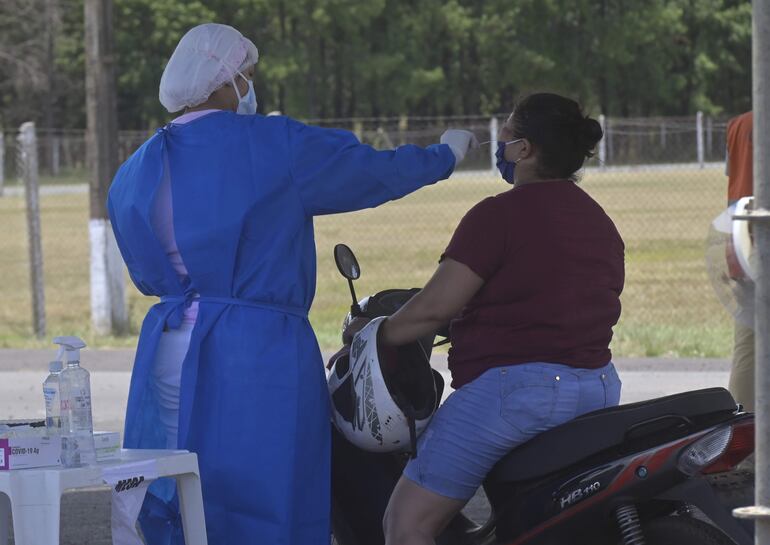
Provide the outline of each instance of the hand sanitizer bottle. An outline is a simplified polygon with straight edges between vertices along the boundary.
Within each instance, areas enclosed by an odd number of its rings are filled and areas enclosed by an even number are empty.
[[[62,362],[58,359],[49,363],[49,371],[50,373],[43,383],[43,391],[45,402],[47,435],[51,437],[60,435],[62,430],[61,413],[60,380],[60,376],[62,369]]]
[[[92,465],[96,463],[96,457],[93,433],[90,382],[90,373],[80,366],[80,350],[86,346],[84,342],[77,337],[56,337],[53,342],[62,346],[65,352],[67,366],[60,374],[62,421],[68,425],[62,432],[62,464],[66,467],[73,467],[85,465]]]

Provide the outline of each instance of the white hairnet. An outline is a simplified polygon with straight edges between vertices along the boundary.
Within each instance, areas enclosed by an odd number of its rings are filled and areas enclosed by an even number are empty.
[[[159,96],[161,104],[170,112],[175,112],[201,104],[217,89],[227,82],[232,80],[237,73],[258,62],[258,51],[255,45],[234,28],[223,24],[207,23],[192,28],[181,39],[164,70],[160,81]]]

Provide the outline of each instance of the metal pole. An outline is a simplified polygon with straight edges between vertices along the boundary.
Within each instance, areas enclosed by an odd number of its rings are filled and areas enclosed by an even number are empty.
[[[498,127],[498,121],[496,117],[491,117],[489,124],[490,155],[490,168],[494,173],[496,170],[496,165],[497,161],[496,156],[497,148],[498,144],[497,139],[499,130]]]
[[[399,145],[403,145],[407,143],[407,139],[406,134],[409,125],[408,120],[408,116],[404,115],[400,115],[398,124],[399,138]]]
[[[600,167],[602,170],[606,169],[607,149],[606,126],[606,118],[604,114],[599,115],[599,122],[602,130],[603,136],[599,143],[599,149],[598,151]]]
[[[51,154],[51,172],[52,176],[57,177],[60,175],[60,157],[61,137],[58,135],[53,135],[51,138],[51,143],[52,147]]]
[[[363,142],[364,131],[363,122],[359,120],[354,120],[353,125],[353,131],[356,136],[360,142]]]
[[[2,197],[4,192],[5,170],[5,165],[4,160],[5,156],[4,133],[0,129],[0,197]]]
[[[704,168],[704,145],[703,122],[703,113],[698,110],[696,118],[696,125],[697,157],[697,161],[700,168]]]
[[[25,185],[30,263],[30,280],[32,297],[33,323],[35,333],[38,338],[44,338],[46,331],[44,286],[39,201],[38,189],[39,185],[37,142],[34,123],[27,122],[21,125],[18,140],[20,156],[20,166]]]
[[[756,443],[757,447],[756,470],[756,505],[765,510],[770,510],[770,473],[768,465],[770,458],[770,374],[770,267],[770,222],[757,220],[753,225],[757,255],[756,308],[756,419]],[[770,53],[770,4],[764,1],[753,2],[753,102],[754,122],[753,145],[755,209],[770,210],[770,164],[766,158],[766,150],[770,149]],[[756,544],[770,543],[770,519],[766,516],[756,521]]]
[[[755,506],[736,510],[736,516],[753,519],[756,523],[755,544],[762,545],[770,544],[770,440],[770,166],[765,153],[770,147],[770,3],[763,1],[753,2],[752,54],[753,64],[753,113],[754,117],[753,140],[754,211],[749,215],[754,234],[757,272],[755,301],[756,311],[755,323],[756,339],[755,363],[756,423],[755,439],[756,449],[756,478]]]

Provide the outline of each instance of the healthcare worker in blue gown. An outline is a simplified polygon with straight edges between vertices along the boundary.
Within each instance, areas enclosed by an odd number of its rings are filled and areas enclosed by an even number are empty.
[[[316,262],[312,217],[375,207],[448,177],[475,141],[471,132],[448,130],[438,144],[424,148],[407,145],[388,151],[376,151],[345,131],[311,127],[285,117],[257,115],[252,75],[258,57],[255,45],[230,26],[207,24],[193,28],[181,39],[162,75],[159,98],[168,111],[182,114],[151,137],[119,168],[109,192],[108,207],[114,234],[133,281],[143,294],[160,298],[143,321],[132,375],[125,427],[125,448],[182,448],[198,453],[210,545],[322,545],[330,541],[330,426],[327,389],[321,355],[307,316],[315,293]],[[160,480],[151,486],[139,517],[148,545],[183,544],[174,481]]]

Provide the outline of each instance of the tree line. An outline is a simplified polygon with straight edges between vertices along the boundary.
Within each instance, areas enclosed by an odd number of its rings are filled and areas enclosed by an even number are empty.
[[[198,23],[214,21],[233,25],[258,45],[260,55],[255,86],[261,112],[276,110],[303,119],[414,116],[457,116],[507,112],[520,94],[541,89],[564,93],[584,103],[589,111],[618,117],[692,114],[699,109],[709,114],[734,114],[751,108],[751,3],[743,0],[113,0],[119,124],[122,129],[150,129],[170,118],[158,101],[158,85],[163,68],[183,32]],[[0,5],[0,127],[17,127],[22,121],[35,120],[40,127],[77,128],[85,127],[83,0],[1,0]]]

